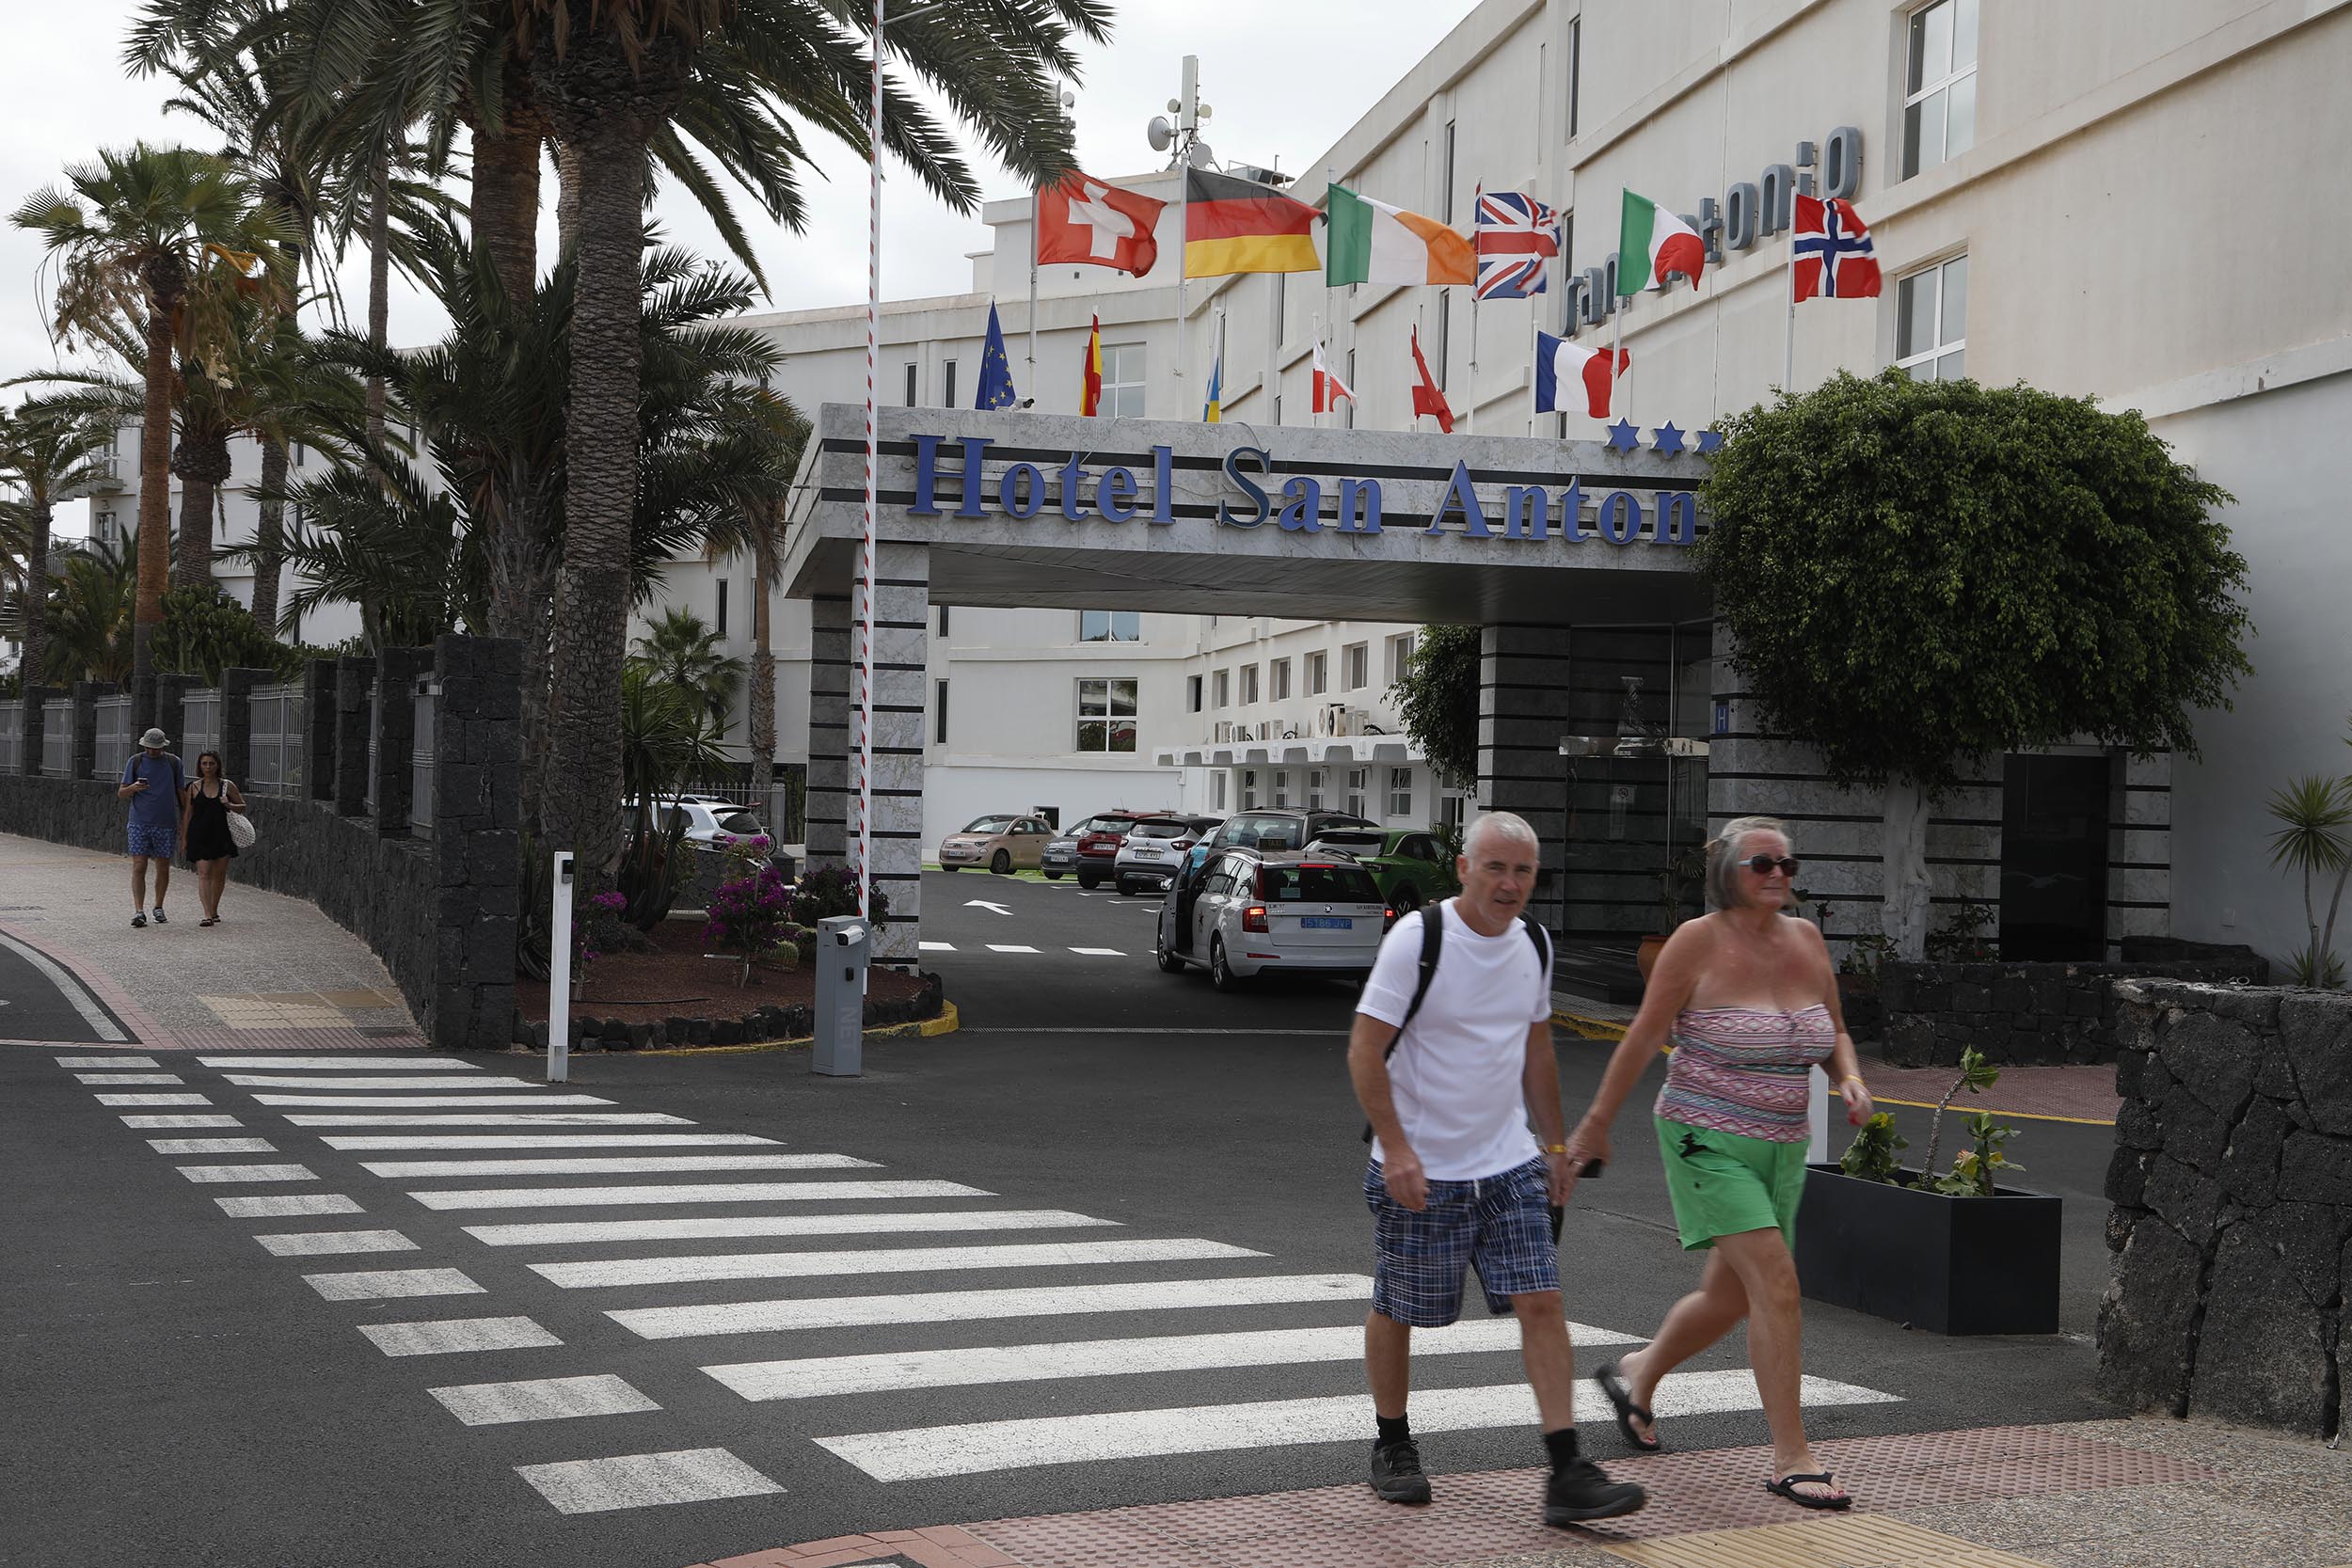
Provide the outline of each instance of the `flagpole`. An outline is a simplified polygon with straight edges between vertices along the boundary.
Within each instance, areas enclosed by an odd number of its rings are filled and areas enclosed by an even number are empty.
[[[1027,384],[1031,387],[1032,408],[1039,388],[1036,370],[1038,340],[1038,294],[1039,289],[1041,210],[1041,189],[1033,189],[1031,235],[1032,246],[1028,276],[1027,318]]]
[[[1320,326],[1320,312],[1311,314],[1310,404],[1311,408],[1311,428],[1320,429],[1322,413],[1320,404],[1322,400],[1317,396],[1314,377],[1321,356],[1322,344]]]
[[[1327,260],[1325,268],[1327,313],[1331,314],[1334,324],[1334,343],[1336,343],[1339,317],[1334,299],[1334,291],[1329,281],[1330,272],[1327,259],[1329,252],[1329,190],[1336,182],[1336,166],[1327,165],[1326,171],[1327,189],[1323,208],[1327,228],[1326,249]],[[1336,415],[1336,407],[1330,411]],[[1351,322],[1351,342],[1353,334]]]
[[[869,277],[866,341],[865,473],[861,547],[853,588],[853,619],[857,682],[855,718],[855,883],[858,912],[862,920],[870,914],[868,896],[872,881],[872,733],[874,719],[872,625],[878,510],[878,417],[876,404],[881,304],[881,271],[883,102],[884,0],[874,0],[869,127]]]
[[[1623,317],[1628,304],[1628,296],[1614,293],[1615,308],[1611,312],[1613,329],[1610,363],[1611,394],[1610,412],[1613,420],[1623,420],[1625,416],[1619,396],[1623,359],[1621,351]]]
[[[1475,434],[1476,410],[1478,404],[1478,378],[1479,307],[1476,288],[1474,283],[1470,309],[1470,348],[1468,383],[1469,402],[1465,423],[1465,434]]]
[[[1527,436],[1533,438],[1534,420],[1537,416],[1537,381],[1540,372],[1540,320],[1538,309],[1531,303],[1530,324],[1531,339],[1530,360],[1530,401],[1527,430]]]
[[[1198,137],[1198,56],[1188,55],[1183,57],[1177,149],[1180,182],[1180,236],[1186,233],[1191,161]],[[1180,264],[1177,288],[1177,332],[1175,371],[1181,407],[1188,357],[1187,267]]]
[[[1788,232],[1788,258],[1785,296],[1786,320],[1784,342],[1784,372],[1782,390],[1786,393],[1793,391],[1793,364],[1795,312],[1795,275],[1796,256],[1794,225],[1792,219]],[[1825,265],[1834,262],[1834,256],[1825,252]]]

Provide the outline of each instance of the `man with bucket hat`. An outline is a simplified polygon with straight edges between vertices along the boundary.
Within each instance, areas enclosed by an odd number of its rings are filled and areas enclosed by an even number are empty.
[[[126,761],[117,796],[130,802],[127,828],[134,903],[133,927],[145,927],[151,917],[145,901],[148,868],[151,860],[155,873],[155,889],[151,918],[156,925],[167,923],[164,906],[169,881],[172,858],[177,851],[185,777],[181,758],[168,751],[169,739],[161,729],[151,727],[140,736],[140,749]]]

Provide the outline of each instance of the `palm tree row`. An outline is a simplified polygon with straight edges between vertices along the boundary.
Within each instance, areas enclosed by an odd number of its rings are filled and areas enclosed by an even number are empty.
[[[141,146],[103,153],[14,214],[51,248],[59,336],[127,355],[135,347],[142,424],[135,681],[146,689],[165,579],[167,469],[183,484],[182,581],[210,575],[212,498],[231,436],[252,436],[263,449],[262,536],[237,552],[256,567],[256,610],[273,615],[281,557],[308,574],[290,605],[351,597],[377,640],[414,637],[449,623],[524,639],[545,787],[529,791],[530,816],[601,880],[621,852],[619,727],[628,615],[665,560],[680,549],[750,550],[757,567],[756,625],[780,555],[783,496],[806,424],[764,385],[773,361],[755,336],[715,325],[767,286],[726,186],[749,195],[767,220],[802,230],[811,130],[867,151],[866,100],[876,40],[864,0],[147,0],[128,40],[126,64],[174,82],[172,106],[197,117],[224,145],[219,153]],[[980,188],[957,142],[959,126],[1024,179],[1054,179],[1072,164],[1057,78],[1077,75],[1076,42],[1108,38],[1109,0],[961,0],[917,8],[891,25],[882,146],[948,206],[969,212]],[[644,208],[660,182],[687,190],[708,213],[749,280],[648,246]],[[386,287],[395,266],[442,300],[453,327],[432,350],[395,356],[384,336]],[[370,284],[365,334],[342,330],[332,260],[353,244],[367,247]],[[543,152],[553,152],[563,255],[543,277],[536,250]],[[755,746],[773,756],[772,674],[763,652],[751,673]],[[319,444],[332,467],[288,484],[284,450],[295,438]],[[300,309],[324,309],[338,329],[305,336],[295,325]],[[945,120],[913,96],[918,83],[946,103]],[[404,419],[417,429],[414,450],[389,434]]]

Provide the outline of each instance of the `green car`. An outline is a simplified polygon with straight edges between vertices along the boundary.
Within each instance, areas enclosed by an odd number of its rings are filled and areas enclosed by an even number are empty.
[[[1454,863],[1436,832],[1418,829],[1363,829],[1331,828],[1321,833],[1307,847],[1310,853],[1319,849],[1343,851],[1372,873],[1386,902],[1399,914],[1459,892]]]

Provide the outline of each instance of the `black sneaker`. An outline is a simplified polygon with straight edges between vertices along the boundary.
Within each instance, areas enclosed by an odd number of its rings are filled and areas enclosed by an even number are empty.
[[[1629,1515],[1643,1509],[1647,1502],[1645,1491],[1635,1483],[1612,1481],[1597,1464],[1581,1457],[1550,1474],[1545,1490],[1544,1523],[1561,1526]]]
[[[1375,1444],[1369,1468],[1369,1482],[1377,1497],[1385,1502],[1418,1505],[1431,1502],[1431,1486],[1422,1466],[1416,1444],[1409,1437],[1387,1444]]]
[[[149,925],[148,917],[143,913],[135,913],[131,924],[134,928],[144,928]]]
[[[160,926],[168,922],[165,910],[159,905],[152,910],[152,917],[153,923]]]

